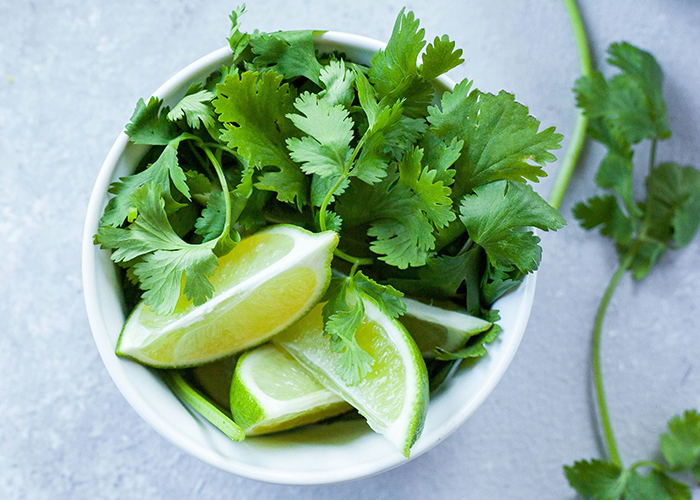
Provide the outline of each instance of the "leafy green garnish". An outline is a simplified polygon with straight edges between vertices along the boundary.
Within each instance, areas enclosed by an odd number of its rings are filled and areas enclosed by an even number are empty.
[[[333,279],[325,298],[324,328],[333,349],[341,354],[337,372],[348,384],[357,384],[372,368],[374,359],[357,344],[355,333],[365,316],[364,302],[371,301],[393,319],[404,312],[403,291],[420,298],[443,298],[456,301],[473,314],[495,320],[492,303],[540,264],[539,240],[526,228],[533,226],[546,230],[559,228],[564,222],[526,183],[544,176],[543,165],[554,158],[550,151],[559,147],[560,136],[551,129],[540,130],[540,123],[509,94],[482,94],[466,80],[436,99],[435,79],[463,62],[462,51],[445,35],[426,43],[424,30],[412,12],[400,11],[387,47],[374,55],[370,69],[345,60],[340,53],[317,54],[311,31],[265,33],[241,31],[240,20],[244,7],[232,11],[229,39],[233,62],[191,86],[171,110],[156,98],[140,100],[126,130],[132,143],[154,146],[134,174],[115,182],[95,242],[113,250],[112,259],[125,269],[127,281],[140,289],[143,300],[157,313],[171,313],[182,300],[199,306],[215,292],[209,280],[219,261],[244,235],[270,224],[292,223],[310,230],[337,230],[341,242],[333,266],[348,277]],[[482,356],[500,330],[497,326],[431,363],[442,378],[455,359]],[[690,224],[686,219],[678,218],[678,227]]]
[[[608,193],[574,206],[574,214],[586,229],[599,228],[602,235],[613,240],[620,258],[620,264],[606,291],[599,308],[593,333],[594,344],[593,363],[597,399],[609,460],[580,461],[564,468],[569,484],[584,497],[600,500],[688,500],[692,497],[688,486],[671,477],[670,473],[691,471],[700,482],[700,417],[694,410],[673,418],[669,423],[669,433],[661,436],[660,447],[666,463],[651,461],[637,462],[629,468],[624,467],[618,452],[603,390],[600,350],[600,341],[604,317],[613,292],[625,272],[629,270],[635,280],[644,278],[667,250],[681,248],[690,242],[700,226],[700,172],[692,167],[682,167],[673,162],[656,163],[656,142],[671,137],[662,96],[662,71],[653,56],[627,43],[610,45],[608,62],[622,71],[608,80],[596,71],[578,81],[575,89],[578,103],[589,120],[589,135],[609,149],[595,177],[597,185]],[[634,197],[632,176],[634,155],[632,146],[644,140],[652,140],[646,188],[646,199],[640,202]],[[639,468],[649,469],[647,476],[637,473]]]

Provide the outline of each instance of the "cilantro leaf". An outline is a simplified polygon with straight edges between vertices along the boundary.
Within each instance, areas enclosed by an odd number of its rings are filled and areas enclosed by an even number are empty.
[[[481,357],[487,354],[486,348],[484,346],[493,342],[498,336],[502,330],[500,326],[494,324],[486,331],[470,337],[465,347],[452,352],[446,350],[439,347],[435,349],[436,353],[435,358],[439,360],[446,361]]]
[[[408,186],[397,182],[399,177],[398,172],[394,169],[380,182],[372,186],[362,183],[351,183],[347,190],[336,202],[336,211],[342,218],[347,229],[369,223],[368,236],[377,238],[370,243],[370,250],[380,255],[380,259],[391,265],[404,269],[409,266],[420,266],[426,263],[430,251],[434,247],[435,239],[432,233],[433,227],[429,219],[423,212],[423,202],[420,197],[415,195]]]
[[[611,463],[593,459],[590,461],[578,461],[572,466],[565,466],[564,468],[566,477],[569,483],[579,494],[585,498],[593,498],[596,500],[619,500],[624,491],[628,473],[616,465]]]
[[[353,277],[355,285],[359,292],[374,300],[377,305],[388,315],[393,318],[397,318],[406,312],[406,306],[401,298],[404,294],[389,285],[381,285],[359,271]]]
[[[409,187],[422,201],[422,210],[437,228],[444,227],[457,217],[452,210],[451,189],[440,180],[435,179],[438,171],[422,166],[423,150],[419,148],[413,147],[405,153],[399,165],[399,182]]]
[[[464,80],[456,86],[453,91],[443,93],[440,108],[433,106],[428,109],[431,132],[447,142],[456,139],[463,141],[461,154],[455,165],[456,173],[452,197],[457,200],[480,185],[499,180],[510,180],[523,182],[527,179],[535,182],[546,175],[542,168],[547,163],[556,159],[550,150],[559,149],[562,136],[551,127],[539,132],[540,123],[528,113],[528,108],[514,101],[514,96],[503,91],[496,95],[482,93],[477,90],[471,90],[471,82]]]
[[[449,143],[440,139],[432,133],[428,131],[425,135],[421,146],[424,150],[425,154],[425,164],[437,171],[435,181],[442,181],[445,186],[450,186],[454,183],[455,169],[451,168],[459,157],[463,146],[463,141],[459,141],[455,136]]]
[[[633,221],[624,214],[620,208],[616,198],[612,196],[607,196],[603,197],[594,197],[589,199],[587,203],[580,203],[575,206],[573,210],[574,215],[585,229],[591,229],[601,225],[601,235],[613,238],[618,245],[629,246],[632,242],[635,229]]]
[[[479,247],[462,252],[455,256],[444,255],[430,257],[425,265],[415,269],[416,274],[415,278],[390,278],[389,282],[409,295],[428,298],[457,298],[457,291],[468,275],[476,274],[479,258]]]
[[[324,331],[329,337],[332,349],[341,354],[340,362],[337,368],[339,377],[350,386],[356,385],[371,371],[375,359],[360,347],[355,338],[356,331],[364,317],[365,311],[362,297],[355,286],[352,278],[334,278],[323,300],[327,301],[323,309]]]
[[[404,85],[406,78],[418,74],[417,61],[418,57],[425,44],[424,38],[425,30],[419,27],[419,20],[415,19],[413,12],[404,13],[405,7],[399,13],[390,38],[385,49],[378,51],[372,58],[369,73],[369,79],[374,85],[381,98],[395,92]]]
[[[647,195],[646,210],[649,215],[646,219],[649,223],[647,233],[656,240],[663,242],[672,240],[675,248],[683,247],[689,243],[697,232],[700,221],[700,171],[690,167],[681,167],[674,163],[665,162],[652,169],[647,179]]]
[[[167,145],[180,134],[177,127],[166,118],[169,112],[169,107],[161,107],[163,101],[156,97],[151,97],[147,105],[143,99],[139,99],[130,121],[125,128],[125,133],[130,136],[130,141],[135,144],[154,145]]]
[[[189,126],[194,129],[198,129],[201,123],[206,129],[215,126],[215,116],[213,108],[210,103],[215,96],[215,94],[206,90],[201,90],[201,84],[193,84],[188,90],[185,95],[171,111],[167,115],[168,120],[173,121],[179,120],[184,116]]]
[[[321,69],[319,79],[323,85],[324,89],[318,94],[320,98],[332,105],[339,104],[348,109],[352,104],[355,94],[354,90],[355,74],[351,69],[346,68],[344,60],[331,60],[329,64]]]
[[[246,33],[240,31],[239,17],[241,17],[245,12],[245,5],[241,5],[234,9],[230,15],[231,24],[230,35],[227,39],[229,41],[229,45],[233,53],[233,58],[234,62],[237,62],[241,56],[243,52],[247,47],[250,36]]]
[[[173,311],[181,295],[181,284],[184,278],[184,294],[196,305],[200,305],[213,295],[214,289],[207,277],[212,275],[218,265],[217,257],[213,252],[216,240],[199,245],[193,245],[185,242],[174,232],[167,218],[159,185],[150,183],[140,187],[130,196],[139,215],[127,230],[104,225],[98,230],[99,241],[103,248],[109,248],[114,250],[111,257],[116,263],[140,259],[134,266],[133,272],[137,276],[144,291],[143,298],[153,311],[160,314],[166,314]]]
[[[584,77],[578,80],[575,88],[578,104],[590,118],[596,120],[597,138],[610,146],[618,145],[621,138],[625,143],[634,144],[644,139],[664,139],[670,136],[667,120],[665,105],[662,99],[661,89],[663,80],[662,72],[653,56],[627,43],[612,44],[608,50],[610,57],[607,61],[624,71],[606,82],[603,76],[596,72],[590,77]],[[600,134],[603,127],[610,130]]]
[[[303,76],[320,86],[320,80],[321,66],[316,57],[313,41],[313,30],[287,31],[267,34],[263,33],[252,36],[249,40],[250,47],[256,56],[252,62],[256,69],[268,68],[273,71],[282,75],[287,79]]]
[[[534,226],[543,230],[558,229],[566,225],[563,217],[532,190],[529,185],[508,181],[498,181],[477,187],[472,195],[468,195],[463,198],[460,208],[460,219],[465,226],[471,239],[485,249],[489,261],[495,265],[500,261],[511,262],[523,273],[528,273],[537,269],[541,258],[541,249],[538,244],[539,240],[531,231],[519,230],[527,226]]]
[[[260,75],[256,72],[246,72],[228,76],[223,84],[217,85],[217,96],[214,102],[215,109],[224,125],[225,129],[221,137],[231,149],[236,149],[247,162],[263,172],[255,185],[258,189],[276,191],[278,200],[289,203],[295,203],[299,209],[308,203],[308,180],[299,167],[288,155],[285,141],[291,137],[295,137],[299,134],[292,122],[286,115],[292,113],[294,97],[287,84],[282,84],[283,77],[271,70]],[[279,171],[271,171],[265,167],[275,167]],[[265,121],[259,118],[266,117]]]
[[[455,42],[449,40],[448,35],[443,35],[442,38],[436,36],[432,43],[427,45],[419,71],[423,79],[430,81],[458,66],[464,61],[461,57],[463,52],[462,49],[455,50]]]
[[[665,459],[672,468],[677,469],[688,469],[692,471],[699,483],[700,481],[700,414],[693,410],[685,412],[683,416],[675,416],[668,424],[669,432],[660,436],[660,449]]]
[[[306,92],[296,99],[294,106],[302,114],[295,114],[291,113],[286,115],[294,124],[297,128],[309,136],[301,138],[289,138],[286,142],[292,158],[301,164],[301,170],[308,174],[317,174],[323,177],[339,176],[344,173],[352,151],[349,145],[353,138],[353,122],[347,110],[342,105],[332,105],[313,94]]]
[[[134,206],[131,197],[136,190],[145,184],[152,183],[159,185],[162,194],[166,202],[166,210],[171,213],[184,205],[175,201],[171,188],[171,182],[181,194],[190,199],[190,192],[185,173],[179,165],[177,155],[178,140],[176,139],[167,145],[156,161],[143,171],[134,175],[123,177],[117,182],[112,183],[108,192],[115,195],[109,201],[99,224],[115,227],[121,226],[127,218]]]
[[[412,118],[419,118],[424,116],[425,110],[431,101],[434,93],[432,82],[421,77],[417,64],[418,56],[425,45],[424,34],[424,29],[419,29],[419,22],[414,16],[413,12],[404,13],[404,8],[398,16],[391,36],[385,49],[379,51],[372,57],[371,66],[368,72],[369,79],[374,85],[380,99],[392,104],[402,101],[405,114]]]
[[[625,492],[624,496],[625,500],[691,500],[690,492],[687,486],[672,479],[662,472],[654,471],[646,476],[641,476],[635,471],[630,471],[627,479]]]

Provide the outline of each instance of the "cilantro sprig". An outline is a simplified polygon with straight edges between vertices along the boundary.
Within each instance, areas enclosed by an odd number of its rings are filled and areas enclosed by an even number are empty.
[[[664,461],[638,461],[628,468],[623,466],[611,424],[604,390],[600,352],[603,323],[608,305],[618,284],[628,270],[636,281],[643,279],[668,250],[679,249],[691,242],[700,225],[700,170],[670,162],[656,163],[657,142],[671,137],[666,110],[662,97],[663,72],[653,56],[627,43],[618,43],[610,45],[608,62],[621,71],[608,79],[598,72],[590,71],[577,81],[575,89],[578,104],[588,125],[588,134],[607,148],[607,154],[600,165],[595,179],[598,187],[607,192],[574,206],[574,214],[585,229],[599,228],[602,235],[614,241],[620,263],[605,292],[598,310],[593,331],[593,365],[596,394],[608,460],[584,460],[565,467],[565,474],[571,486],[584,497],[599,500],[633,499],[688,500],[692,497],[689,487],[670,474],[690,471],[700,483],[700,415],[695,411],[687,411],[684,415],[674,417],[668,424],[669,432],[661,436],[660,447]],[[645,200],[638,201],[633,188],[634,146],[644,140],[651,141]],[[556,192],[555,205],[561,199]]]

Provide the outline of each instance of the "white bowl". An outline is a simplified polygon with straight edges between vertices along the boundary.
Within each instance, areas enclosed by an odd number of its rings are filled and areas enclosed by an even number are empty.
[[[240,476],[268,482],[286,484],[326,484],[366,477],[406,463],[406,459],[380,435],[373,433],[363,421],[349,421],[308,427],[274,436],[249,438],[242,442],[234,442],[194,412],[183,406],[153,370],[115,355],[115,346],[125,318],[125,309],[115,269],[108,252],[93,245],[93,235],[97,232],[99,220],[110,196],[107,191],[110,183],[132,172],[148,147],[128,144],[128,138],[123,132],[114,143],[100,171],[89,203],[83,237],[83,281],[88,317],[99,352],[114,382],[135,411],[164,437],[184,450],[207,463]],[[499,300],[494,306],[500,311],[502,331],[498,340],[489,346],[487,355],[469,368],[457,370],[445,388],[432,395],[423,433],[411,450],[411,459],[421,455],[449,435],[474,412],[494,388],[510,363],[520,342],[530,314],[535,288],[535,275],[529,275],[516,291]],[[230,63],[231,52],[227,46],[200,59],[173,76],[154,93],[171,106],[181,98],[190,84],[204,79],[223,64]],[[316,47],[322,53],[338,49],[354,62],[369,65],[372,55],[386,44],[369,38],[337,32],[328,32],[315,36]],[[453,88],[454,82],[445,76],[438,80],[448,88]]]

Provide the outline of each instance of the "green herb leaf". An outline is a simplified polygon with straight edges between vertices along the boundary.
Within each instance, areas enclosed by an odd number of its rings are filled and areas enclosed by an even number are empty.
[[[183,116],[186,118],[188,126],[194,129],[199,129],[201,123],[206,129],[215,126],[215,116],[211,101],[215,96],[215,94],[206,90],[201,90],[201,84],[193,84],[188,90],[185,95],[171,111],[167,115],[168,120],[173,121],[180,120]]]
[[[514,101],[514,96],[503,91],[496,96],[471,89],[471,82],[464,80],[456,86],[452,92],[444,92],[440,107],[430,107],[428,119],[431,125],[430,130],[441,139],[448,141],[455,139],[463,141],[461,155],[455,165],[456,174],[452,197],[457,200],[480,185],[499,180],[510,180],[522,182],[529,180],[536,182],[547,174],[541,168],[547,163],[556,159],[550,150],[558,149],[562,136],[554,131],[553,126],[539,132],[540,122],[528,114],[528,108]]]
[[[317,174],[323,177],[339,176],[346,172],[351,153],[350,143],[353,138],[353,122],[347,110],[342,105],[332,105],[313,94],[306,92],[296,99],[294,106],[301,114],[287,114],[287,118],[291,120],[297,128],[309,136],[301,138],[287,138],[287,146],[293,159],[301,164],[301,170],[308,174]]]
[[[143,99],[139,99],[129,123],[125,128],[125,133],[130,136],[130,141],[135,144],[156,145],[167,145],[180,134],[177,127],[166,118],[169,112],[169,107],[161,107],[162,102],[159,98],[151,97],[147,105]]]
[[[308,180],[299,167],[289,156],[285,142],[289,137],[298,137],[298,130],[286,116],[292,112],[294,97],[290,91],[288,84],[282,84],[283,77],[272,71],[268,71],[261,75],[256,72],[247,72],[228,76],[223,84],[217,85],[217,97],[214,101],[215,108],[225,128],[222,137],[229,147],[238,151],[249,164],[264,171],[255,185],[258,189],[275,191],[280,201],[296,204],[299,209],[308,203]],[[273,166],[277,171],[268,170]]]
[[[218,265],[217,258],[213,251],[216,241],[211,241],[201,245],[193,245],[185,242],[174,232],[168,220],[159,184],[146,184],[133,192],[131,199],[138,212],[137,220],[126,229],[103,226],[98,230],[99,240],[103,247],[113,249],[111,258],[116,262],[126,262],[141,258],[134,266],[134,274],[139,278],[144,300],[156,313],[167,314],[173,311],[180,297],[182,281],[184,277],[184,294],[196,305],[200,305],[212,296],[214,290],[207,277],[212,275]]]
[[[460,219],[465,226],[471,239],[485,249],[489,261],[495,265],[500,262],[511,263],[525,274],[536,270],[541,259],[541,249],[538,244],[539,240],[531,231],[521,230],[527,226],[534,226],[546,231],[563,227],[565,222],[561,215],[534,192],[530,186],[510,181],[499,181],[477,187],[473,195],[464,196],[460,208]]]
[[[346,68],[344,60],[331,60],[329,64],[321,69],[319,78],[323,85],[324,90],[319,93],[318,96],[332,106],[339,104],[346,108],[351,106],[355,96],[354,88],[355,78],[355,73],[350,69]]]
[[[623,494],[628,475],[628,471],[624,471],[619,467],[611,463],[593,459],[590,461],[580,461],[571,466],[564,467],[566,477],[569,483],[579,494],[585,498],[593,498],[596,500],[618,500]]]
[[[253,52],[256,56],[252,62],[256,69],[268,68],[273,71],[282,75],[286,80],[301,76],[305,77],[321,87],[320,72],[321,74],[321,66],[316,57],[313,41],[313,30],[304,31],[287,31],[268,34],[262,33],[250,37],[249,42]]]
[[[607,196],[603,197],[596,197],[589,199],[587,203],[580,203],[575,206],[573,210],[574,215],[585,229],[591,229],[601,225],[601,235],[613,238],[618,245],[627,246],[631,245],[635,229],[634,222],[624,214],[620,208],[616,198],[612,196]]]
[[[190,200],[190,192],[185,173],[179,165],[177,155],[178,140],[167,145],[155,162],[142,172],[122,178],[117,182],[110,184],[109,193],[116,195],[110,199],[100,222],[101,226],[119,227],[123,224],[134,206],[131,197],[136,190],[145,184],[153,183],[159,186],[166,203],[166,209],[170,214],[184,205],[176,202],[171,191],[171,182],[181,194]]]
[[[429,219],[423,211],[423,202],[420,197],[414,194],[408,186],[397,182],[400,174],[394,169],[380,182],[372,186],[362,183],[352,183],[343,195],[338,199],[335,206],[337,212],[343,219],[345,228],[351,228],[369,223],[370,227],[366,233],[371,237],[377,238],[370,243],[370,250],[380,255],[380,259],[391,265],[404,269],[409,266],[420,266],[425,264],[434,245],[435,239],[432,233],[433,227]]]
[[[455,49],[455,42],[449,40],[448,35],[443,35],[442,38],[436,36],[432,43],[428,45],[422,59],[422,63],[419,70],[423,79],[429,81],[433,80],[444,73],[458,66],[464,61],[461,57],[463,52],[462,49]]]
[[[660,449],[665,459],[672,468],[691,470],[700,483],[700,414],[693,410],[685,412],[683,416],[675,416],[668,424],[669,432],[660,436]]]
[[[353,276],[353,280],[358,291],[374,300],[377,305],[388,315],[393,318],[397,318],[406,312],[406,306],[401,298],[404,294],[389,285],[381,285],[359,271]]]
[[[362,297],[355,286],[352,278],[334,278],[324,298],[327,302],[323,309],[324,325],[324,331],[329,337],[332,349],[341,354],[337,375],[350,386],[358,384],[371,370],[375,359],[360,347],[355,338],[356,331],[364,317],[365,311]]]

